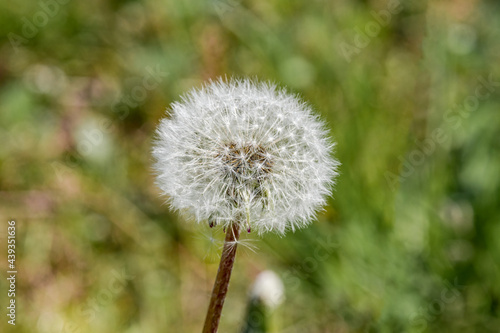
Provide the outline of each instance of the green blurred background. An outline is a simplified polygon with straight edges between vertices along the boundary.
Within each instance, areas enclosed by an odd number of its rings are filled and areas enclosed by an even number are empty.
[[[395,1],[376,0],[302,1],[229,0],[195,1],[42,0],[0,3],[0,265],[4,278],[7,270],[7,220],[17,220],[17,332],[200,332],[217,266],[223,234],[204,225],[190,225],[171,212],[160,197],[152,175],[150,149],[154,129],[168,105],[189,89],[217,76],[249,76],[280,83],[310,102],[328,124],[338,144],[336,155],[342,164],[334,196],[314,224],[287,237],[247,235],[240,247],[219,332],[237,332],[244,325],[250,287],[259,272],[271,268],[283,279],[286,301],[269,314],[272,332],[500,332],[500,2],[491,0]],[[7,279],[1,278],[1,332],[12,329],[7,323]]]

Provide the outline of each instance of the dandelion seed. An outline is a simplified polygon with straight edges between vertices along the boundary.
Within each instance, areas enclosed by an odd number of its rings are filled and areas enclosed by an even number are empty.
[[[234,243],[241,247],[245,248],[255,253],[258,248],[257,246],[253,244],[254,240],[250,239],[241,239],[241,238],[234,242]]]
[[[199,232],[201,233],[195,237],[199,240],[199,244],[202,250],[205,254],[202,260],[209,263],[215,262],[219,257],[218,252],[223,243],[218,239],[216,237],[214,232],[211,229],[209,233],[203,232]]]

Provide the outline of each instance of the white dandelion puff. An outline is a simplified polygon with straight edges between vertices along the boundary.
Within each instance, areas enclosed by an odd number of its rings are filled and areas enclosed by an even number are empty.
[[[203,332],[217,332],[223,305],[226,295],[238,245],[244,245],[253,250],[250,245],[239,239],[240,229],[256,230],[260,233],[271,231],[281,234],[308,225],[317,213],[326,203],[326,198],[330,195],[339,162],[331,156],[334,145],[330,140],[323,124],[306,103],[272,84],[246,80],[224,80],[206,83],[201,89],[188,92],[180,102],[173,103],[169,117],[162,120],[157,130],[157,137],[153,150],[158,184],[173,209],[189,214],[196,222],[206,222],[211,227],[219,225],[227,230],[220,261],[204,325]]]
[[[226,81],[220,79],[188,93],[180,101],[172,104],[169,118],[163,119],[158,128],[153,150],[158,185],[166,196],[171,208],[188,214],[198,222],[206,222],[211,226],[220,225],[227,227],[235,222],[244,230],[255,230],[260,233],[271,231],[281,234],[308,225],[318,211],[325,205],[335,180],[338,163],[331,155],[334,146],[323,124],[308,105],[297,97],[269,83],[233,79]]]

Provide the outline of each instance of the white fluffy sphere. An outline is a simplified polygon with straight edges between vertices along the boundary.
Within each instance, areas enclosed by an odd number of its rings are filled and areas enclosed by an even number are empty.
[[[324,126],[308,105],[296,97],[270,83],[231,79],[233,80],[210,82],[200,89],[192,91],[183,96],[182,101],[173,103],[169,117],[162,120],[158,128],[153,150],[158,184],[173,209],[187,213],[199,222],[205,221],[211,225],[227,226],[232,222],[236,222],[246,229],[256,229],[259,233],[273,231],[281,234],[307,225],[323,205],[332,188],[338,163],[331,155],[334,144],[330,141]]]

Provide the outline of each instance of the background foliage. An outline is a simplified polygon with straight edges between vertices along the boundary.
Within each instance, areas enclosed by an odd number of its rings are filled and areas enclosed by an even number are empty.
[[[328,123],[338,143],[336,155],[343,164],[334,197],[312,226],[285,237],[247,235],[245,248],[240,249],[221,324],[221,332],[236,332],[244,325],[249,287],[260,270],[273,269],[284,281],[287,301],[271,314],[273,332],[499,332],[500,272],[500,97],[500,4],[496,1],[463,0],[437,1],[299,1],[281,0],[97,1],[44,0],[0,2],[0,169],[1,271],[7,271],[5,238],[8,218],[16,219],[18,260],[17,332],[200,332],[216,270],[222,232],[188,224],[170,212],[159,197],[151,171],[150,147],[153,132],[166,107],[188,89],[221,75],[252,76],[281,83],[308,100]],[[2,310],[7,305],[6,279],[0,279]],[[0,330],[9,328],[3,310]]]

